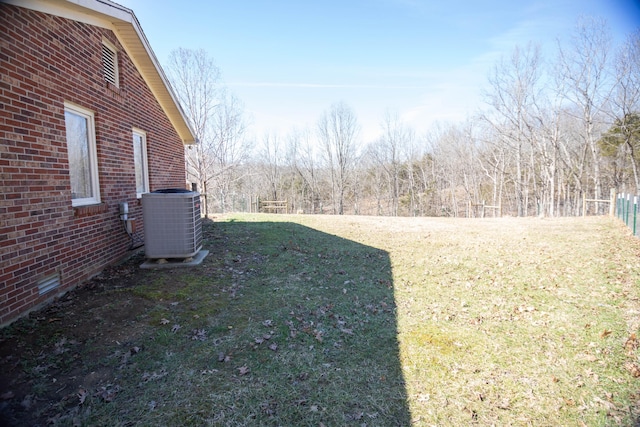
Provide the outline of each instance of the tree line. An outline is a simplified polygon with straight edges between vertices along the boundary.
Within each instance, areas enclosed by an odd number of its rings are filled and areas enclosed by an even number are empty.
[[[439,123],[420,136],[393,111],[382,117],[379,139],[363,143],[356,113],[345,101],[329,106],[313,127],[292,130],[285,135],[269,133],[256,139],[248,137],[248,126],[241,104],[221,83],[220,71],[205,51],[181,49],[172,52],[166,70],[195,132],[199,144],[186,149],[187,177],[206,198],[205,212],[249,210],[254,196],[266,200],[287,200],[293,212],[404,216],[478,216],[478,206],[492,206],[486,215],[527,215],[563,216],[582,215],[583,197],[596,200],[608,199],[609,189],[640,194],[640,30],[631,33],[621,45],[615,45],[606,22],[598,18],[581,18],[568,41],[557,42],[554,59],[543,58],[540,47],[533,43],[517,47],[494,64],[484,89],[485,108],[460,123]],[[604,213],[608,207],[603,203],[590,205],[590,213]]]

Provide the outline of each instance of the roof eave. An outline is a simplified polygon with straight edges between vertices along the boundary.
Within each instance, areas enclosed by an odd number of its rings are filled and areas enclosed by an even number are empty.
[[[0,0],[2,2],[80,21],[112,30],[147,84],[184,144],[188,145],[196,143],[195,134],[186,116],[170,83],[154,53],[133,11],[109,0]]]
[[[184,144],[189,145],[196,143],[196,138],[188,120],[169,81],[151,47],[134,13],[128,9],[130,21],[117,20],[113,22],[114,32],[152,91],[180,136]],[[157,83],[156,78],[160,80],[161,84]]]

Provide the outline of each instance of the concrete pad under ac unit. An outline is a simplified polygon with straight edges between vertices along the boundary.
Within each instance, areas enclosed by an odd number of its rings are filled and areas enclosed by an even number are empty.
[[[144,263],[140,265],[140,268],[145,269],[166,269],[177,268],[192,267],[200,265],[209,252],[208,250],[202,249],[193,256],[194,257],[183,259],[179,258],[161,259],[147,259]]]

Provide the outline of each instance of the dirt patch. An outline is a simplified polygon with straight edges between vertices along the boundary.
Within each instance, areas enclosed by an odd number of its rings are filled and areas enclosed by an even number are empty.
[[[107,358],[124,358],[139,335],[144,333],[145,324],[141,319],[153,302],[122,290],[140,284],[139,264],[144,260],[140,254],[119,265],[110,267],[86,284],[68,293],[50,305],[23,318],[0,332],[0,424],[20,426],[48,425],[60,417],[60,413],[79,403],[81,390],[94,390],[102,386],[106,387],[114,376],[114,366],[101,366],[101,361]]]

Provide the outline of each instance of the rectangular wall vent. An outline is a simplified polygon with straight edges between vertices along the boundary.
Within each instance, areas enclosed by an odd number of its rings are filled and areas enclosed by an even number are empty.
[[[117,58],[117,54],[116,50],[112,48],[105,43],[102,43],[102,53],[104,73],[106,81],[118,87],[118,77]]]
[[[38,281],[39,295],[43,295],[59,287],[60,285],[60,278],[59,273],[55,273],[48,276]]]

